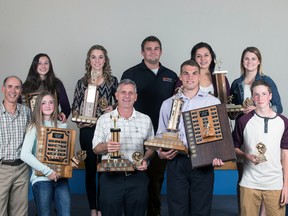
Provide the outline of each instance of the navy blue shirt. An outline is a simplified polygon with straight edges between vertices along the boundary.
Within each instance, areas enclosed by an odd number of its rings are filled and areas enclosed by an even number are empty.
[[[177,74],[171,70],[163,66],[159,62],[159,68],[157,74],[152,71],[145,65],[144,60],[139,64],[126,70],[122,75],[121,80],[126,79],[131,79],[136,83],[137,87],[137,92],[138,96],[137,100],[134,105],[134,108],[138,111],[143,113],[147,115],[151,118],[153,125],[155,131],[157,131],[158,125],[159,113],[162,102],[173,95],[174,90],[176,82],[178,78]]]

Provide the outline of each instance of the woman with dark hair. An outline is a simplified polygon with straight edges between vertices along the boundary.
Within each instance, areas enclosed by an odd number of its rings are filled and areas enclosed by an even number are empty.
[[[117,78],[111,75],[111,70],[109,58],[106,50],[103,46],[99,45],[93,45],[89,50],[87,54],[85,66],[86,73],[77,83],[75,89],[74,98],[73,102],[72,107],[73,116],[78,116],[81,114],[80,112],[84,102],[85,92],[88,86],[92,82],[91,75],[92,70],[96,75],[96,81],[97,91],[99,92],[98,101],[104,99],[108,102],[108,106],[104,109],[98,106],[96,112],[96,118],[100,117],[103,113],[112,111],[116,104],[115,92],[118,86],[118,82]],[[85,181],[86,185],[86,191],[90,208],[91,216],[101,215],[98,206],[96,204],[96,189],[97,155],[93,153],[92,146],[92,141],[94,134],[95,124],[77,123],[77,125],[80,129],[80,141],[81,149],[86,151],[88,157],[85,159],[86,177]],[[98,213],[96,210],[97,207]]]
[[[67,95],[66,91],[63,84],[60,79],[58,79],[55,75],[50,57],[46,54],[42,53],[38,53],[33,59],[26,80],[23,85],[23,89],[22,94],[23,95],[34,93],[39,93],[45,91],[51,92],[57,100],[60,106],[61,110],[58,115],[58,119],[61,119],[64,123],[70,114],[71,110],[69,101]]]
[[[204,42],[200,42],[193,47],[191,51],[191,59],[196,61],[199,65],[200,67],[200,79],[199,86],[200,84],[200,89],[215,96],[215,97],[219,97],[219,93],[217,92],[217,88],[216,79],[215,75],[212,75],[215,69],[216,55],[211,46],[208,44]],[[228,97],[230,94],[230,86],[227,78],[225,76],[226,86],[226,91]],[[179,87],[183,84],[181,83],[180,79],[176,85],[178,87]]]

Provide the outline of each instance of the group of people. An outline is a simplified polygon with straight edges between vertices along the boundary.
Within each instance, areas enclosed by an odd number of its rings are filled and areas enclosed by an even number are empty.
[[[66,121],[72,111],[72,116],[79,116],[85,101],[85,93],[92,81],[91,71],[95,72],[97,77],[96,82],[99,99],[105,99],[109,105],[104,108],[98,106],[96,112],[97,124],[85,123],[77,123],[81,148],[87,152],[85,163],[85,183],[91,216],[139,215],[156,216],[161,214],[161,191],[165,170],[167,175],[167,195],[169,215],[210,215],[213,195],[214,167],[225,165],[220,157],[212,160],[210,166],[192,169],[189,155],[179,154],[174,150],[160,149],[156,151],[144,147],[144,142],[156,136],[160,137],[167,129],[174,94],[183,101],[182,111],[186,111],[219,104],[216,80],[214,75],[216,55],[209,44],[202,42],[197,44],[192,48],[190,58],[181,64],[179,75],[161,64],[162,46],[161,42],[156,36],[147,36],[141,45],[142,62],[123,72],[120,82],[112,74],[107,50],[102,45],[94,45],[88,51],[85,63],[85,74],[76,84],[72,106],[71,108],[63,83],[55,76],[51,60],[48,55],[41,53],[34,57],[27,77],[24,83],[16,76],[10,76],[4,79],[2,89],[4,99],[0,106],[0,172],[1,186],[0,215],[28,215],[28,184],[29,166],[33,168],[30,180],[37,209],[39,215],[51,215],[52,202],[58,215],[70,215],[70,192],[68,180],[58,175],[55,171],[39,161],[35,155],[41,126],[67,128]],[[276,85],[271,78],[262,73],[262,60],[260,52],[256,47],[248,47],[243,51],[240,63],[241,76],[232,83],[231,88],[226,77],[227,95],[231,95],[233,104],[242,104],[246,98],[251,98],[254,104],[247,107],[235,120],[235,128],[232,134],[237,157],[243,159],[238,161],[239,183],[239,210],[242,215],[284,215],[288,197],[287,151],[288,147],[288,120],[281,114],[283,110],[279,93]],[[98,173],[98,178],[96,182],[97,164],[103,159],[107,159],[109,155],[118,151],[131,161],[133,152],[139,152],[144,156],[135,171]],[[33,112],[22,104],[21,95],[39,92]],[[111,120],[111,116],[117,116],[117,126],[121,129],[119,142],[111,140],[110,128],[116,123]],[[256,144],[265,143],[265,162],[260,162]],[[179,127],[180,139],[187,146],[184,124],[180,117]],[[36,176],[34,171],[41,171],[45,176]]]

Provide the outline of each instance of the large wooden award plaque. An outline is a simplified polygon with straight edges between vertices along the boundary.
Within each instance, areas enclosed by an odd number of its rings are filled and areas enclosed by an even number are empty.
[[[192,164],[192,168],[202,167],[204,166],[211,165],[214,158],[222,159],[222,161],[231,161],[236,159],[236,157],[231,133],[226,109],[226,103],[218,105],[206,107],[199,109],[187,111],[182,113],[185,129],[186,136],[189,147],[190,156]]]
[[[72,178],[72,162],[71,160],[74,154],[74,149],[76,132],[75,130],[58,128],[45,127],[41,127],[41,136],[38,138],[38,142],[36,154],[37,159],[48,166],[56,172],[60,177],[65,178]],[[36,171],[35,174],[40,176],[44,174],[43,173]]]

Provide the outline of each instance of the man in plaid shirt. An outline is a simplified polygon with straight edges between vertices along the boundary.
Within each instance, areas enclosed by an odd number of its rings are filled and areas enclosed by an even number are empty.
[[[21,149],[27,127],[31,118],[31,113],[29,108],[17,103],[17,101],[21,94],[22,86],[21,80],[15,76],[10,76],[6,78],[5,77],[2,88],[2,92],[4,96],[4,100],[0,105],[0,183],[0,215],[6,215],[10,216],[15,215],[28,215],[28,198],[29,172],[28,167],[20,158]]]

